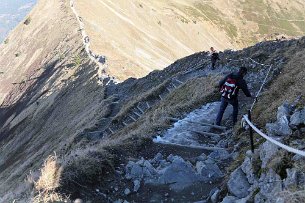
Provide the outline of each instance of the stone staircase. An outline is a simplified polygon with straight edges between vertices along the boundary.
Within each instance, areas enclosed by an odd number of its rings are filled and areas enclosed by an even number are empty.
[[[151,95],[146,98],[144,98],[140,101],[133,105],[124,115],[121,119],[117,120],[113,120],[114,117],[103,118],[106,119],[112,119],[105,130],[98,130],[86,133],[91,137],[100,138],[108,137],[117,132],[130,125],[134,123],[138,120],[150,109],[158,104],[163,100],[171,93],[176,89],[180,88],[186,81],[192,78],[196,78],[191,74],[204,67],[208,63],[206,59],[199,54],[197,54],[192,61],[188,60],[185,62],[181,62],[175,63],[171,65],[173,69],[180,67],[184,67],[187,69],[180,72],[172,77],[161,89],[160,93],[156,95]],[[116,105],[119,105],[119,102],[112,102],[112,109],[117,109],[111,115],[116,115],[120,110],[120,108],[116,108]],[[201,75],[196,76],[200,77]]]

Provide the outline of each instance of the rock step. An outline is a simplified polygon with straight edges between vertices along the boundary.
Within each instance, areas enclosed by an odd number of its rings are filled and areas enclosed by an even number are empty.
[[[167,88],[167,90],[171,92],[176,89],[177,85],[176,86],[172,83],[174,82],[172,82],[168,84],[166,88]]]
[[[227,129],[226,127],[214,125],[212,124],[202,122],[188,121],[184,121],[187,122],[192,123],[200,125],[212,127],[212,128],[224,131],[228,130]],[[168,119],[171,121],[178,122],[176,121],[180,121],[180,119],[169,117]]]
[[[134,122],[137,121],[136,117],[132,115],[129,114],[128,117],[132,119]]]
[[[156,99],[147,101],[147,104],[149,107],[150,108],[156,104],[160,102],[160,98],[159,97]]]
[[[162,92],[159,96],[159,99],[160,97],[162,101],[166,96],[167,98],[167,96],[170,92],[166,90]]]
[[[177,84],[180,85],[184,84],[185,83],[180,80],[176,78],[177,79],[172,80],[173,83],[177,85]]]
[[[134,109],[132,109],[133,114],[134,114],[139,117],[141,117],[143,115],[142,111],[141,111],[136,108]]]
[[[103,132],[103,137],[109,136],[109,135],[113,134],[113,131],[108,128]]]
[[[115,132],[122,129],[124,126],[121,122],[117,123],[112,123],[109,127],[111,130]]]
[[[143,113],[150,108],[148,107],[146,102],[142,101],[137,104],[137,108],[140,108],[143,112]]]
[[[222,134],[211,133],[209,132],[200,131],[192,130],[192,132],[197,133],[204,136],[212,137],[216,136],[214,137],[219,136]]]
[[[136,107],[136,109],[140,112],[142,113],[140,114],[144,114],[145,110],[144,110],[139,106],[139,102]]]
[[[135,121],[128,116],[127,116],[123,119],[122,124],[124,125],[128,125],[134,122]],[[124,121],[125,124],[123,124]]]

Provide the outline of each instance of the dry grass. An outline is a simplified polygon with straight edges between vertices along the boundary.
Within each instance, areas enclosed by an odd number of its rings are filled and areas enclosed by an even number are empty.
[[[305,190],[299,191],[287,191],[289,190],[281,192],[278,194],[278,198],[279,197],[283,199],[285,203],[300,203],[305,201]]]
[[[54,156],[49,156],[44,163],[42,168],[41,171],[41,175],[37,182],[35,182],[35,189],[37,193],[33,199],[33,203],[40,203],[59,202],[67,202],[67,198],[60,194],[56,192],[56,190],[60,185],[60,178],[62,170],[63,169],[59,166],[58,161],[56,155]]]
[[[304,61],[305,51],[299,51],[298,53],[294,54],[294,57],[290,61],[284,68],[281,73],[272,83],[268,90],[260,97],[255,109],[254,110],[254,117],[260,118],[258,121],[261,126],[265,126],[265,123],[270,122],[270,118],[275,118],[276,113],[278,107],[286,101],[293,102],[299,95],[303,95],[304,89],[305,69],[305,65]],[[305,98],[303,97],[300,102],[303,105],[305,101]]]
[[[150,110],[136,122],[129,127],[123,130],[117,134],[117,137],[123,138],[121,137],[127,138],[135,136],[142,137],[148,137],[153,134],[160,130],[164,129],[168,127],[170,123],[167,117],[179,117],[195,109],[208,102],[213,101],[219,96],[218,91],[214,87],[217,83],[220,78],[218,77],[204,77],[202,78],[197,78],[189,80],[183,85],[172,92],[163,100],[160,103],[160,104],[154,107]]]

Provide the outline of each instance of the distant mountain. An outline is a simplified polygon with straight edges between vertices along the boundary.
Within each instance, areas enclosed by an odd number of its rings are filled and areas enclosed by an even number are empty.
[[[90,38],[91,48],[94,53],[101,55],[105,55],[108,61],[108,73],[122,80],[132,77],[140,77],[156,69],[162,69],[178,59],[196,52],[207,50],[212,46],[219,50],[244,48],[266,39],[285,38],[305,35],[305,0],[299,0],[205,0],[153,0],[149,1],[143,0],[75,0],[75,7],[84,22],[86,31]]]
[[[10,30],[12,30],[29,12],[38,0],[0,0],[0,42],[2,42],[5,38]]]

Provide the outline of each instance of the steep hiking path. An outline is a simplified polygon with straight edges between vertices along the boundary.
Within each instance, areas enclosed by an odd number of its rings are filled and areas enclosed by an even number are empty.
[[[140,202],[158,202],[162,201],[175,202],[190,202],[208,199],[219,192],[226,172],[224,168],[238,156],[239,146],[234,143],[234,134],[228,127],[231,125],[230,110],[228,109],[224,118],[225,127],[213,126],[219,107],[219,102],[213,102],[204,105],[200,108],[186,115],[182,119],[170,117],[166,118],[175,126],[155,134],[154,142],[149,149],[139,153],[143,158],[138,157],[118,168],[117,172],[120,177],[109,186],[113,191],[109,198],[113,201],[117,199]],[[197,60],[193,60],[184,71],[173,75],[153,91],[149,91],[133,102],[123,111],[115,110],[107,118],[103,118],[101,129],[84,134],[90,140],[108,140],[125,129],[130,128],[155,108],[174,94],[191,80],[195,78],[222,77],[241,66],[246,66],[250,69],[246,79],[252,93],[255,94],[261,90],[262,82],[269,82],[272,77],[266,77],[270,71],[273,75],[280,68],[282,61],[277,61],[271,69],[251,58],[245,57],[237,59],[227,58],[225,64],[221,64],[216,70],[210,70],[208,55],[199,55]],[[252,100],[241,97],[242,108],[241,115],[251,108]],[[119,107],[120,101],[113,101],[115,107]]]
[[[228,148],[232,143],[232,131],[226,128],[212,125],[217,113],[220,102],[209,103],[187,115],[184,119],[179,120],[172,125],[174,126],[158,136],[154,140],[154,149],[147,154],[139,160],[135,160],[129,161],[123,170],[124,176],[123,182],[127,184],[122,187],[122,191],[132,191],[125,197],[128,201],[143,202],[193,202],[209,198],[210,192],[220,185],[225,173],[225,168],[237,154],[234,150]],[[225,115],[223,120],[227,120],[230,116],[231,109],[229,109]]]
[[[99,84],[107,85],[111,82],[115,82],[116,81],[114,77],[109,76],[106,72],[108,65],[107,59],[106,56],[100,56],[92,52],[92,51],[90,48],[90,39],[85,30],[85,27],[83,22],[83,18],[80,16],[79,15],[74,5],[76,5],[75,4],[74,0],[70,0],[70,6],[79,24],[81,34],[83,39],[82,39],[85,50],[87,54],[91,61],[93,61],[98,67],[98,74]]]
[[[173,127],[158,135],[153,139],[157,153],[152,157],[135,161],[129,161],[125,168],[124,172],[127,183],[125,186],[124,193],[128,201],[132,201],[159,202],[163,201],[168,202],[178,202],[213,201],[220,193],[223,180],[226,172],[224,168],[231,162],[239,156],[239,146],[235,145],[233,137],[234,135],[232,130],[224,126],[217,126],[213,125],[217,115],[220,103],[215,102],[204,105],[200,109],[195,110],[182,119],[168,118],[175,122]],[[266,65],[259,63],[252,59],[244,59],[234,62],[242,62],[249,61],[252,66],[257,65],[261,66],[263,74],[258,77],[266,76],[264,81],[258,80],[251,82],[253,94],[258,95],[268,78],[271,68],[265,70]],[[224,117],[224,122],[230,124],[232,108],[228,108]],[[251,108],[251,101],[246,105]]]

